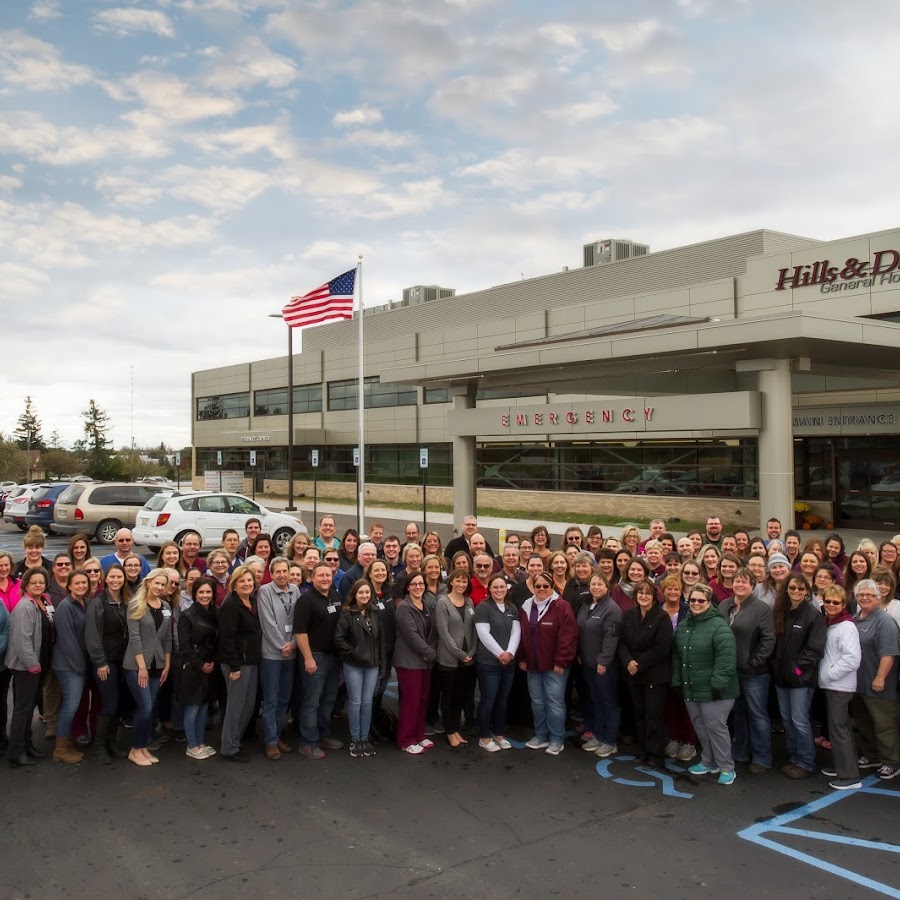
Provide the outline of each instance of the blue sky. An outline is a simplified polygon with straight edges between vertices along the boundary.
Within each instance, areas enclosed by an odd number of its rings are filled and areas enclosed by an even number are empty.
[[[284,327],[266,317],[289,299],[352,267],[363,253],[366,305],[399,299],[405,286],[436,283],[466,291],[580,265],[581,244],[606,237],[630,237],[658,250],[763,226],[827,239],[899,225],[896,160],[900,123],[894,115],[900,9],[894,0],[872,0],[856,11],[835,0],[640,0],[601,3],[444,0],[346,2],[273,0],[147,0],[131,3],[72,0],[11,0],[0,7],[0,251],[5,365],[0,370],[0,430],[10,432],[30,393],[48,434],[55,426],[69,443],[79,436],[80,414],[92,396],[113,418],[117,446],[130,441],[131,371],[134,366],[135,435],[139,444],[189,440],[191,371],[283,353]]]

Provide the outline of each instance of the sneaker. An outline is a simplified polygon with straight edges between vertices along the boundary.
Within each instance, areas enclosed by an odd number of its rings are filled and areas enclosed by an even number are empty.
[[[316,745],[303,744],[299,749],[300,754],[311,760],[316,760],[324,758],[325,756],[324,752]]]
[[[546,747],[545,753],[549,755],[558,756],[564,749],[564,744],[556,742],[551,742],[547,748]]]
[[[876,761],[874,761],[864,756],[860,756],[858,759],[858,769],[876,769],[880,768],[880,764]]]
[[[594,737],[591,737],[589,740],[581,744],[581,749],[588,752],[595,752],[597,748],[601,746],[601,742]]]
[[[812,771],[793,764],[790,764],[782,769],[783,774],[787,777],[796,780],[804,779],[810,777],[814,774]]]
[[[330,737],[320,740],[320,745],[326,749],[331,750],[339,750],[344,747],[344,743],[337,739]]]
[[[364,757],[370,757],[376,755],[376,751],[373,745],[368,741],[364,741],[362,744],[362,749]]]
[[[595,750],[595,754],[600,758],[607,758],[618,753],[617,745],[609,743],[601,743],[599,747]]]
[[[152,752],[159,750],[161,745],[158,740],[152,740],[148,745],[146,749]]]
[[[202,745],[201,750],[204,754],[204,758],[210,758],[217,755],[217,751],[212,747],[208,745]]]
[[[445,728],[442,722],[440,721],[435,722],[433,726],[433,730],[435,734],[445,734]]]
[[[705,766],[701,761],[688,768],[688,772],[692,775],[700,775],[715,774],[719,772],[719,769]]]
[[[677,758],[681,747],[678,741],[670,740],[665,747],[665,756],[673,759]]]
[[[723,771],[719,773],[718,784],[727,786],[733,784],[736,779],[736,773],[733,771]]]
[[[853,778],[848,778],[844,779],[837,779],[829,782],[829,787],[835,790],[847,790],[860,789],[862,785],[861,781]]]
[[[586,743],[595,737],[592,732],[582,731],[580,734],[579,739],[582,743]]]
[[[675,758],[681,761],[691,761],[696,755],[696,748],[690,743],[681,744]]]
[[[182,743],[186,743],[186,735],[184,731],[175,731],[174,736],[176,742]]]
[[[497,744],[501,750],[507,750],[512,749],[512,745],[505,737],[498,739],[494,739]]]
[[[363,756],[362,742],[351,741],[349,747],[349,754],[351,758],[357,758]]]
[[[835,768],[831,767],[824,767],[820,769],[821,774],[827,777],[832,778],[836,778],[838,773]]]
[[[877,774],[880,779],[885,780],[891,780],[900,774],[900,766],[883,765],[878,769]]]
[[[543,740],[536,736],[534,736],[527,742],[525,746],[530,749],[538,750],[547,749],[550,745],[550,741]]]
[[[198,760],[204,760],[208,758],[208,756],[205,752],[203,748],[199,748],[195,749],[188,747],[185,752],[185,755],[193,759]]]
[[[426,737],[426,738],[419,742],[419,746],[424,750],[431,750],[434,746],[434,742]]]
[[[489,752],[497,752],[501,750],[501,746],[492,739],[479,739],[478,746]]]
[[[424,752],[423,748],[418,744],[416,743],[403,748],[403,752],[413,755],[417,755]]]
[[[763,774],[768,771],[769,767],[767,767],[761,764],[753,762],[749,765],[748,770],[750,774],[757,775]]]
[[[237,763],[245,763],[249,762],[249,755],[240,751],[234,754],[220,754],[220,759],[223,761]]]

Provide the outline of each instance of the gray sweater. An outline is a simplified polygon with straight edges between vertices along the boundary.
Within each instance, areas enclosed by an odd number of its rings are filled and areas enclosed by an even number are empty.
[[[262,636],[262,658],[272,660],[294,659],[296,652],[293,626],[295,605],[300,596],[299,587],[289,583],[283,591],[272,582],[260,587],[257,596],[257,610]],[[282,648],[285,643],[290,643],[293,648],[289,657],[282,656]]]
[[[42,645],[42,630],[41,613],[37,606],[26,598],[22,598],[10,614],[10,626],[6,660],[7,667],[12,670],[27,671],[40,665]]]
[[[70,597],[66,597],[57,608],[54,620],[56,631],[56,639],[54,643],[51,666],[56,671],[65,671],[84,674],[87,668],[87,652],[85,642],[85,608]]]
[[[464,611],[461,617],[459,609],[453,604],[448,595],[438,597],[435,609],[435,615],[438,638],[436,661],[438,665],[455,668],[468,657],[470,661],[465,665],[472,665],[477,650],[478,640],[475,627],[474,606],[470,598],[466,596]],[[462,649],[465,644],[466,650]]]
[[[594,668],[598,665],[609,666],[615,662],[623,614],[617,603],[608,594],[595,604],[586,603],[581,606],[576,614],[579,630],[579,654],[583,665]]]
[[[163,617],[161,627],[157,629],[149,606],[145,611],[143,616],[137,620],[132,619],[129,609],[128,628],[129,640],[123,664],[125,670],[137,671],[139,667],[136,660],[136,655],[142,655],[145,667],[149,670],[154,667],[161,669],[166,666],[166,654],[172,654],[172,611],[168,603],[162,600]]]
[[[420,669],[430,669],[435,658],[436,630],[434,626],[434,616],[426,607],[420,611],[413,604],[411,600],[405,599],[396,606],[395,618],[396,626],[396,637],[393,662],[396,668]]]

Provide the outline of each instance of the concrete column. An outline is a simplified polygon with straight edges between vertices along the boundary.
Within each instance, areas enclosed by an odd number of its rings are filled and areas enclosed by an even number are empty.
[[[454,525],[460,525],[463,516],[477,514],[475,446],[475,435],[454,435],[452,437],[453,465],[453,505]],[[463,386],[450,389],[455,412],[475,408],[475,386]]]
[[[759,469],[760,525],[763,529],[767,519],[773,516],[781,520],[784,531],[794,527],[794,474],[792,418],[791,365],[789,360],[761,360],[758,372],[758,386],[762,396],[762,426],[760,430],[758,447]]]

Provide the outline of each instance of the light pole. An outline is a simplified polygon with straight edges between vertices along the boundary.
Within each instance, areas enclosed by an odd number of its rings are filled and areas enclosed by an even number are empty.
[[[288,503],[284,511],[291,512],[296,511],[293,501],[294,491],[293,466],[294,435],[293,412],[293,349],[292,340],[293,328],[287,324],[288,338],[288,353],[287,357],[288,383],[287,391],[288,395],[288,441],[287,458]],[[284,319],[283,314],[269,314],[270,318]]]

